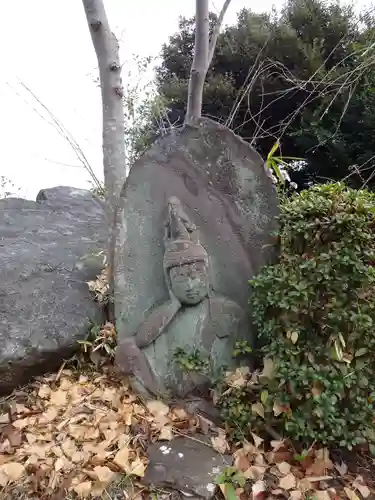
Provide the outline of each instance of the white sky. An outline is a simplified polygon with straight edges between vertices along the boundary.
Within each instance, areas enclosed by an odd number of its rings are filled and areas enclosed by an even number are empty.
[[[96,59],[81,0],[9,0],[2,7],[3,20],[0,32],[0,50],[2,70],[0,78],[0,123],[1,151],[0,175],[8,176],[20,190],[20,195],[33,200],[40,189],[60,185],[69,185],[75,187],[90,187],[89,176],[79,163],[67,142],[33,110],[46,115],[20,84],[22,80],[67,128],[81,147],[98,177],[102,178],[101,123],[101,111],[100,92],[93,81],[96,65]],[[121,60],[131,59],[131,54],[148,55],[157,55],[163,42],[177,30],[179,15],[192,16],[196,0],[104,0],[111,27],[121,39]],[[273,4],[280,8],[280,0],[233,0],[224,22],[231,24],[235,22],[237,12],[243,7],[250,7],[255,11],[269,10]],[[211,9],[220,10],[223,0],[214,0],[211,4]]]

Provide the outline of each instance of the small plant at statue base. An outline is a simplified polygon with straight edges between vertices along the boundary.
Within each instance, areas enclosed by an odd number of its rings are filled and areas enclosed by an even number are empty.
[[[238,496],[236,492],[237,488],[243,488],[246,482],[246,478],[234,467],[227,467],[215,478],[215,482],[220,488],[226,500],[238,500]]]
[[[232,355],[235,358],[241,356],[245,356],[253,352],[252,348],[250,347],[248,342],[246,341],[236,341],[234,349]]]
[[[268,423],[280,433],[307,446],[314,442],[349,448],[364,443],[374,444],[375,361],[373,355],[375,347],[375,195],[365,190],[357,191],[340,184],[314,186],[282,203],[280,221],[280,260],[276,265],[265,267],[252,282],[252,307],[255,323],[264,345],[263,352],[274,364],[273,376],[260,386],[257,403],[252,403],[252,419],[257,414],[257,421]],[[248,383],[243,388],[248,392],[252,390]]]
[[[109,361],[113,362],[117,345],[117,338],[115,326],[108,321],[105,325],[101,326],[97,324],[93,323],[86,339],[78,342],[82,349],[83,354],[93,363],[97,366],[102,365]]]
[[[179,365],[182,370],[186,372],[191,372],[200,373],[204,375],[209,375],[211,372],[211,366],[210,362],[208,358],[203,357],[199,350],[195,349],[189,353],[181,348],[177,348],[174,354],[174,358],[175,362]]]

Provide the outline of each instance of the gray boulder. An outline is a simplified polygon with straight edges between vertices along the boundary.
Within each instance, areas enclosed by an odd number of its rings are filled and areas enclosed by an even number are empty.
[[[226,468],[232,465],[233,459],[228,455],[221,455],[214,450],[205,436],[199,436],[200,440],[193,440],[188,438],[177,438],[169,442],[157,442],[150,445],[147,450],[149,462],[144,479],[144,483],[155,488],[169,488],[177,490],[189,497],[203,498],[208,499],[214,497],[216,489],[216,479]]]
[[[138,382],[153,392],[164,392],[157,384],[173,386],[167,379],[177,379],[172,368],[172,347],[204,348],[204,355],[222,358],[230,356],[233,341],[237,338],[243,340],[243,332],[247,333],[247,340],[252,344],[252,335],[248,309],[249,289],[248,282],[264,264],[271,262],[275,255],[271,233],[277,228],[278,205],[276,190],[260,156],[244,141],[228,129],[208,119],[201,119],[197,126],[188,126],[172,132],[157,141],[132,167],[124,187],[118,221],[118,240],[116,249],[115,310],[119,342],[117,357],[118,364],[126,373],[134,373]],[[184,294],[195,285],[194,295],[200,298],[190,305],[186,295],[177,297],[177,288],[182,286]],[[165,260],[173,242],[180,249],[170,265]],[[218,316],[212,315],[213,298],[216,297]],[[217,365],[227,364],[227,359],[215,359]],[[209,292],[203,293],[208,281]]]
[[[86,281],[94,279],[102,267],[100,258],[86,258],[106,248],[107,234],[103,203],[88,191],[66,187],[58,187],[40,191],[36,202],[13,198],[0,200],[0,391],[4,393],[25,382],[33,375],[57,367],[65,356],[70,356],[78,341],[87,335],[90,320],[101,321],[101,313],[89,294]]]

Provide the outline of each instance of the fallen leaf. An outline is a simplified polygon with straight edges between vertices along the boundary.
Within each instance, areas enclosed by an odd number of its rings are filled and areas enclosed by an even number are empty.
[[[40,422],[50,422],[54,421],[57,417],[58,415],[58,411],[57,409],[53,407],[49,407],[42,415]]]
[[[93,485],[92,486],[91,493],[91,497],[95,497],[95,498],[99,497],[102,498],[102,496],[107,486],[105,483],[101,483],[100,481],[95,481]]]
[[[25,428],[31,424],[31,422],[30,417],[26,417],[28,418],[19,419],[12,422],[12,425],[16,428],[20,430],[24,429]]]
[[[352,487],[358,490],[364,498],[367,498],[370,494],[371,493],[368,487],[364,484],[363,477],[358,475],[352,484]]]
[[[312,485],[310,481],[306,478],[304,478],[298,481],[298,487],[302,492],[306,492],[312,489]]]
[[[96,466],[95,468],[94,466],[94,471],[97,475],[98,479],[100,482],[109,485],[114,479],[118,475],[106,466]]]
[[[220,431],[218,436],[212,437],[211,438],[211,442],[214,449],[219,453],[224,454],[228,449],[229,451],[229,445],[226,439],[225,433],[221,431]]]
[[[168,440],[168,441],[172,440],[174,436],[173,431],[173,429],[171,425],[167,425],[167,426],[162,427],[158,437],[158,440]]]
[[[266,487],[264,481],[261,480],[257,480],[252,486],[252,491],[253,499],[255,500],[258,496],[260,497],[266,491]]]
[[[250,466],[250,462],[247,456],[244,455],[240,455],[235,457],[234,466],[236,469],[242,472],[246,471]]]
[[[16,462],[9,462],[0,466],[0,473],[4,476],[5,476],[8,482],[12,482],[17,481],[26,473],[25,467],[21,464]]]
[[[49,398],[51,391],[50,387],[46,384],[42,384],[44,385],[41,385],[38,392],[38,396],[43,399]]]
[[[243,366],[245,367],[240,367],[233,371],[226,374],[225,382],[231,387],[240,388],[244,387],[247,384],[250,371],[249,367]]]
[[[67,397],[67,392],[60,390],[56,390],[58,391],[52,391],[50,395],[50,401],[53,405],[60,406],[66,405]]]
[[[116,465],[117,465],[126,472],[128,471],[129,465],[129,450],[128,446],[125,446],[117,452],[113,460]]]
[[[291,465],[288,463],[284,461],[280,463],[275,464],[282,475],[286,475],[289,474],[291,469]]]
[[[348,467],[345,462],[341,462],[341,464],[333,463],[335,464],[333,464],[335,468],[339,473],[341,476],[345,476],[348,470]]]
[[[285,490],[291,490],[295,488],[296,486],[296,477],[291,473],[290,473],[285,476],[279,479],[279,487]]]
[[[290,499],[295,500],[301,500],[302,498],[302,492],[299,490],[291,490],[293,491],[289,491]]]
[[[255,434],[251,432],[252,437],[254,441],[254,443],[257,449],[261,445],[264,440]]]
[[[251,408],[252,412],[260,416],[264,419],[265,415],[264,414],[264,408],[262,404],[263,403],[257,402],[259,403],[252,404]]]
[[[133,462],[132,463],[129,470],[129,474],[131,474],[140,477],[144,477],[146,467],[140,459],[138,456],[137,459]]]
[[[21,432],[10,424],[9,424],[2,429],[3,439],[8,438],[9,442],[12,447],[19,447],[21,444],[22,440],[22,436]]]
[[[275,452],[285,447],[285,443],[284,440],[272,440],[270,443],[271,446],[274,452],[275,450]]]
[[[345,494],[346,494],[349,499],[350,500],[360,500],[360,499],[353,490],[347,487],[344,487]]]
[[[253,465],[243,472],[243,476],[248,479],[258,480],[263,478],[264,475],[267,469],[267,467]]]
[[[159,400],[152,400],[147,403],[147,408],[150,413],[155,416],[166,416],[169,412],[169,407]]]
[[[86,498],[90,495],[91,491],[92,485],[91,481],[84,481],[84,482],[77,484],[73,489],[76,494],[81,498]]]

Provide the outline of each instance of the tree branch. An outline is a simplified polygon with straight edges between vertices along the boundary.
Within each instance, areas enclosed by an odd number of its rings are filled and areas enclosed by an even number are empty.
[[[211,64],[216,46],[217,41],[223,21],[225,15],[230,4],[231,0],[225,0],[225,1],[219,15],[216,23],[213,29],[213,31],[209,45],[209,54],[208,58],[207,71]]]
[[[188,97],[187,110],[185,118],[185,123],[192,123],[201,117],[204,84],[209,67],[211,63],[223,20],[231,0],[225,0],[225,1],[213,30],[211,40],[209,40],[209,15],[208,0],[196,0],[196,22],[195,41],[194,56],[190,74],[188,93]]]

